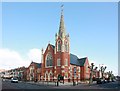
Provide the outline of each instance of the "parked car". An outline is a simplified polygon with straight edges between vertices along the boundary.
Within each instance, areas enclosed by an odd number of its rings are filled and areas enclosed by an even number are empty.
[[[18,83],[18,78],[14,77],[12,79],[11,77],[11,82],[14,83]]]
[[[99,84],[105,83],[105,80],[100,78],[97,78],[96,80],[98,85]]]
[[[117,79],[112,79],[112,82],[115,82],[116,80]]]

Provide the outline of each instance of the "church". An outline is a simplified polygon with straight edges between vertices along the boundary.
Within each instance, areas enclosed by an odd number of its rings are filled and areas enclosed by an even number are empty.
[[[87,57],[81,58],[79,58],[75,55],[70,53],[70,35],[66,33],[65,25],[64,23],[63,6],[61,10],[60,23],[58,33],[55,34],[55,45],[50,44],[50,43],[48,44],[46,49],[44,51],[42,48],[41,53],[41,71],[40,80],[47,81],[55,81],[59,79],[57,78],[64,79],[65,82],[77,81],[79,82],[80,81],[88,80],[90,76],[90,69],[88,68],[89,64],[88,58]],[[63,78],[60,78],[61,77]]]

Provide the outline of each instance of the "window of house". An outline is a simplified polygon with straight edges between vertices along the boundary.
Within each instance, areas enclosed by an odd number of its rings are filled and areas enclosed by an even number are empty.
[[[34,66],[31,66],[30,69],[30,73],[33,73],[34,71]]]
[[[48,53],[46,57],[46,67],[53,66],[53,61],[52,54],[50,53]]]
[[[60,66],[61,65],[60,61],[60,57],[58,60],[57,58],[57,66]]]
[[[78,67],[78,72],[80,72],[80,67]]]
[[[78,74],[78,78],[80,79],[80,74]]]

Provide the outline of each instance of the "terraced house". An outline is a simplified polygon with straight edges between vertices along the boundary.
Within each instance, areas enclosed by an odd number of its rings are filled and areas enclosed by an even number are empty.
[[[27,75],[26,78],[26,80],[31,81],[35,81],[40,80],[40,76],[41,68],[41,63],[37,63],[32,61],[28,68],[27,69],[25,75]]]

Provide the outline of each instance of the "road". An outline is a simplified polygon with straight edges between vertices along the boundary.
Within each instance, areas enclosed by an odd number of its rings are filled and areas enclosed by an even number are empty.
[[[2,87],[3,91],[5,89],[118,89],[118,82],[113,82],[101,84],[95,84],[91,85],[85,84],[79,84],[75,86],[71,85],[62,85],[58,86],[52,85],[45,85],[41,84],[29,83],[24,82],[12,83],[9,81],[3,81],[2,83]]]
[[[5,89],[50,89],[51,87],[50,86],[40,85],[33,84],[24,82],[12,83],[11,82],[7,80],[8,81],[3,81],[2,83],[2,87],[3,91]]]
[[[111,83],[98,84],[94,84],[90,85],[86,84],[79,84],[75,86],[62,86],[56,87],[54,88],[67,89],[118,89],[119,88],[120,90],[120,85],[119,87],[118,82],[109,82]]]

